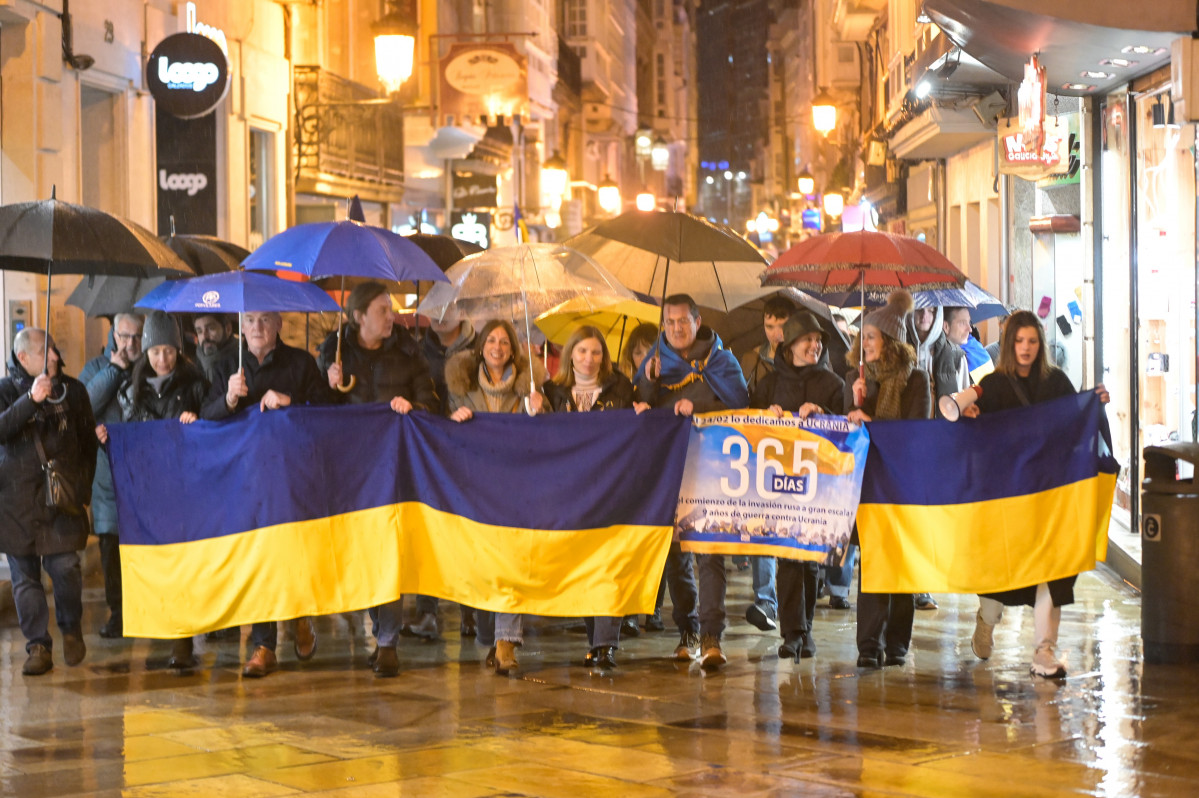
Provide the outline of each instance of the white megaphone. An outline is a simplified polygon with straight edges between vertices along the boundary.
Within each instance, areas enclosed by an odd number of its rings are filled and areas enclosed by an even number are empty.
[[[976,385],[961,391],[942,397],[938,400],[938,407],[942,416],[950,422],[956,422],[961,416],[963,411],[974,404],[982,394],[982,388]]]

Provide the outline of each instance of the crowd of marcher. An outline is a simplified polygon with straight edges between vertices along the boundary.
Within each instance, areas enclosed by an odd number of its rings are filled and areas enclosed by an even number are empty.
[[[108,617],[98,631],[101,638],[123,637],[119,525],[107,453],[107,424],[162,419],[219,421],[257,405],[264,412],[295,405],[387,402],[396,413],[429,412],[466,424],[478,413],[556,413],[669,408],[680,415],[753,407],[775,414],[845,414],[852,422],[934,418],[938,399],[980,382],[983,397],[964,414],[992,413],[1069,394],[1075,389],[1047,357],[1044,330],[1036,315],[1020,310],[1007,318],[995,362],[972,335],[966,308],[913,309],[910,294],[896,291],[886,306],[864,314],[845,363],[831,362],[826,321],[780,297],[766,303],[763,315],[765,343],[738,361],[684,293],[664,299],[661,331],[646,323],[630,331],[615,362],[602,331],[585,325],[569,336],[551,378],[538,358],[530,361],[511,321],[494,318],[476,332],[468,320],[436,320],[422,337],[397,325],[385,286],[367,281],[349,293],[344,336],[329,335],[316,356],[282,342],[280,313],[244,313],[241,346],[230,319],[212,314],[192,318],[193,343],[166,313],[115,315],[105,352],[85,365],[78,380],[63,374],[60,356],[43,330],[28,328],[17,334],[0,389],[0,550],[7,554],[18,620],[27,643],[23,674],[40,675],[54,666],[42,569],[50,576],[65,663],[74,666],[83,660],[81,552],[91,531],[98,536]],[[799,660],[816,654],[813,624],[818,597],[825,592],[832,608],[847,609],[858,550],[856,534],[821,563],[758,556],[751,559],[754,600],[745,613],[750,624],[780,634],[779,657]],[[668,590],[679,638],[674,657],[717,670],[726,660],[720,642],[727,625],[725,557],[718,554],[690,554],[675,541],[668,550],[654,613],[645,617],[645,629],[662,630],[661,611]],[[1034,606],[1035,634],[1031,672],[1049,678],[1066,674],[1056,649],[1061,607],[1072,602],[1074,576],[981,598],[971,649],[987,660],[1004,606]],[[857,593],[858,667],[902,666],[909,650],[915,609],[936,609],[931,595]],[[441,632],[437,597],[416,596],[414,617],[406,626],[401,599],[369,609],[377,644],[370,665],[383,678],[400,672],[397,644],[402,633],[435,639]],[[487,648],[486,663],[502,675],[516,668],[524,627],[523,616],[462,607],[460,632]],[[639,618],[587,617],[588,667],[614,669],[621,635],[640,633]],[[244,677],[263,677],[277,669],[278,624],[262,621],[251,626]],[[291,631],[296,658],[311,658],[318,644],[312,618],[299,618]],[[48,462],[68,477],[74,503],[52,502],[47,485]],[[192,637],[174,641],[168,666],[184,670],[196,665]]]

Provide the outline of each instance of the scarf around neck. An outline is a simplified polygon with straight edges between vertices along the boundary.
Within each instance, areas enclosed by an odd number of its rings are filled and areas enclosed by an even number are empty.
[[[876,362],[866,362],[865,373],[867,379],[878,382],[879,388],[874,417],[881,420],[898,419],[902,417],[902,396],[915,365],[911,363],[900,365],[885,369]]]
[[[505,367],[503,374],[498,383],[491,383],[485,362],[479,364],[478,381],[489,412],[504,412],[505,407],[515,394],[514,390],[516,374],[511,364]]]
[[[588,378],[583,378],[577,371],[572,369],[575,381],[572,387],[572,397],[578,412],[587,412],[593,407],[601,391],[598,381],[598,374]]]

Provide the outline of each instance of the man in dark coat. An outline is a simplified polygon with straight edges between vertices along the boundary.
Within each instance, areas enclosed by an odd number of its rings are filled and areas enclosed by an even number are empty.
[[[639,400],[638,413],[648,407],[673,407],[675,414],[682,415],[748,407],[749,397],[744,377],[736,357],[724,347],[718,335],[703,324],[695,301],[685,293],[666,297],[663,304],[663,330],[654,354],[645,358],[635,378],[635,387]],[[707,670],[717,669],[727,662],[719,643],[726,624],[725,602],[726,580],[723,555],[703,554],[697,556],[699,645],[702,666]],[[694,585],[690,580],[688,556],[674,544],[667,559],[667,581],[676,610],[676,623],[691,621],[680,612],[693,608]],[[681,640],[674,654],[678,660],[690,659],[695,633],[680,624]]]
[[[235,361],[237,357],[238,338],[232,334],[232,322],[227,314],[210,313],[198,315],[193,318],[193,329],[196,339],[196,359],[208,382],[213,380],[218,363],[230,358]]]
[[[81,631],[82,609],[82,578],[79,552],[86,544],[89,524],[83,506],[90,502],[98,446],[93,415],[87,392],[79,381],[61,374],[59,356],[50,338],[47,374],[42,373],[48,338],[43,330],[29,327],[17,334],[8,364],[9,376],[0,381],[0,551],[6,554],[12,578],[13,597],[28,656],[22,673],[39,676],[52,668],[52,641],[48,631],[49,609],[41,576],[43,567],[51,578],[55,599],[55,617],[63,639],[64,658],[68,665],[78,665],[87,653]],[[46,459],[57,461],[72,484],[79,507],[74,514],[48,506],[39,441]]]
[[[141,355],[144,320],[141,315],[122,313],[114,316],[108,343],[103,353],[87,362],[78,378],[87,390],[92,410],[98,424],[118,423],[123,419],[118,400],[119,391],[128,382],[133,365]],[[98,537],[106,600],[110,616],[98,631],[102,638],[118,638],[123,636],[121,571],[119,551],[119,534],[113,481],[106,452],[102,449],[97,453],[92,495],[93,530]]]
[[[277,312],[246,312],[243,317],[244,344],[242,353],[243,367],[239,372],[236,359],[221,360],[200,417],[211,420],[223,419],[256,404],[264,412],[297,404],[322,404],[330,402],[330,392],[312,356],[303,350],[291,347],[278,340],[283,318]],[[271,621],[252,624],[251,639],[252,655],[243,668],[243,676],[256,678],[265,676],[277,669],[277,623]],[[297,659],[308,660],[314,654],[316,645],[315,632],[310,618],[299,618],[296,624],[294,647]]]

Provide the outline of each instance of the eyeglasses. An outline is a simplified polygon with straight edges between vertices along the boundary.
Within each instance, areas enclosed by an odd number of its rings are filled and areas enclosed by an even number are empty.
[[[143,334],[116,333],[115,337],[122,341],[136,341],[140,342],[143,338]]]

